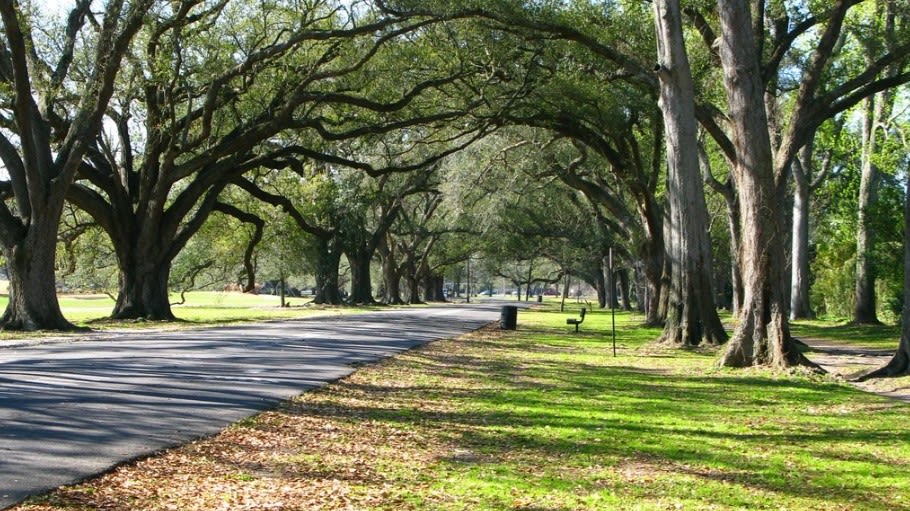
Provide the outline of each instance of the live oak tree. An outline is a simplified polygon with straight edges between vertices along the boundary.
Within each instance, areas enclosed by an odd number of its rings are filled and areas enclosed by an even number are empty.
[[[77,1],[58,33],[61,39],[47,45],[35,35],[40,19],[37,13],[26,10],[27,5],[13,0],[0,3],[3,30],[0,42],[0,72],[2,112],[0,119],[0,159],[5,169],[0,191],[7,201],[0,202],[0,242],[10,275],[10,300],[0,325],[8,329],[68,329],[73,327],[61,314],[55,292],[55,249],[58,227],[65,198],[88,147],[101,129],[102,116],[113,93],[123,59],[150,9],[151,1],[109,1],[99,16],[92,11],[90,0]],[[170,13],[165,11],[156,14],[165,19]],[[86,57],[76,59],[83,51]]]
[[[662,297],[649,301],[648,322],[659,323],[666,315],[666,288],[662,288],[665,272],[662,207],[655,193],[660,167],[658,153],[639,150],[650,140],[658,140],[662,133],[655,109],[659,83],[646,62],[653,62],[653,35],[641,28],[650,24],[648,8],[633,3],[603,6],[581,1],[531,7],[515,2],[465,2],[434,7],[442,13],[462,9],[520,40],[542,41],[541,66],[553,73],[546,85],[538,88],[527,103],[521,104],[505,117],[508,123],[544,128],[575,139],[608,162],[610,171],[620,179],[621,186],[634,198],[644,233],[640,254],[650,287],[649,295]],[[693,302],[692,309],[714,317],[702,323],[710,333],[705,338],[721,341],[725,335],[711,306],[699,307],[696,295],[686,292],[679,299]],[[426,3],[417,6],[404,2],[394,2],[395,6],[405,12],[425,12],[434,8]],[[609,197],[590,183],[575,181],[574,186],[584,187],[589,196]],[[707,236],[696,237],[701,253],[708,253]],[[691,266],[677,266],[677,271],[692,271]],[[621,26],[610,22],[613,18],[625,20]],[[670,327],[675,330],[680,323],[674,321]],[[700,275],[691,275],[693,280],[703,279]],[[636,131],[647,132],[642,137]]]
[[[420,290],[422,273],[429,271],[429,260],[440,239],[451,232],[445,217],[445,208],[440,208],[443,202],[443,197],[438,187],[432,187],[422,192],[403,197],[400,211],[394,223],[380,243],[378,250],[382,267],[383,304],[416,304],[424,302]],[[407,292],[406,299],[402,295],[402,281]]]
[[[265,4],[253,16],[249,5],[218,3],[195,15],[185,9],[175,20],[146,23],[143,45],[135,47],[129,75],[122,81],[119,96],[107,113],[114,134],[97,137],[80,169],[80,182],[70,190],[69,199],[91,214],[110,235],[117,251],[121,272],[119,295],[112,316],[119,318],[173,319],[166,293],[171,262],[213,210],[220,192],[234,179],[257,168],[299,168],[305,160],[320,159],[338,164],[350,163],[367,172],[375,171],[368,165],[360,165],[337,156],[324,143],[378,136],[424,122],[443,123],[464,114],[465,105],[452,103],[430,111],[421,109],[423,94],[452,85],[466,75],[462,61],[431,68],[403,68],[400,60],[381,59],[384,50],[408,35],[428,29],[425,21],[373,16],[370,12],[322,0],[312,0],[291,9],[283,4]],[[376,89],[378,69],[371,68],[374,60],[382,60],[381,72],[398,75],[400,88]]]
[[[435,187],[435,168],[431,167],[423,170],[412,171],[406,174],[385,174],[377,178],[367,178],[358,173],[349,173],[345,178],[348,191],[343,202],[344,210],[339,217],[338,229],[342,249],[347,256],[351,272],[351,292],[349,298],[349,303],[373,303],[371,280],[371,264],[378,249],[401,213],[404,199],[408,196],[429,191]]]
[[[340,222],[337,217],[345,206],[341,201],[337,183],[326,165],[306,165],[298,168],[296,172],[258,171],[250,175],[235,178],[232,183],[257,200],[280,209],[296,228],[296,232],[303,234],[307,239],[306,248],[296,255],[297,259],[306,260],[309,271],[314,275],[316,284],[315,289],[314,303],[337,305],[344,303],[340,292],[339,269],[342,253],[337,227]],[[288,228],[282,238],[294,238]],[[291,258],[288,250],[284,250],[282,258]]]

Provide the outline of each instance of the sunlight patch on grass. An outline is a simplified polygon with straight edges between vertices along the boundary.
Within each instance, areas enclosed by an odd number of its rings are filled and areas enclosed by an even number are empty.
[[[180,300],[179,294],[171,294],[172,312],[178,318],[178,322],[138,320],[109,320],[115,301],[105,294],[63,294],[58,297],[62,312],[67,319],[79,327],[88,327],[94,330],[179,329],[197,326],[211,326],[242,322],[249,322],[351,314],[388,309],[382,306],[331,306],[310,304],[311,297],[290,297],[285,300],[289,307],[280,307],[280,297],[271,295],[255,295],[232,292],[197,291],[186,293],[186,304],[177,304]],[[0,332],[0,341],[25,338],[82,336],[84,332],[69,333],[51,332]],[[8,296],[0,296],[0,307],[6,307]]]
[[[845,322],[836,322],[816,320],[801,320],[791,322],[791,333],[798,338],[812,338],[823,339],[862,348],[895,350],[900,340],[900,327],[895,325],[857,325]]]
[[[522,310],[514,333],[488,328],[455,340],[440,341],[363,369],[337,383],[303,395],[284,406],[237,425],[216,436],[116,470],[100,478],[33,500],[16,511],[112,509],[209,509],[230,501],[228,508],[416,510],[732,510],[739,509],[846,510],[910,510],[910,442],[905,431],[910,408],[823,377],[766,371],[714,369],[715,354],[708,351],[667,349],[652,345],[660,330],[641,327],[641,316],[617,313],[617,357],[612,356],[609,313],[592,310],[578,335],[564,320],[575,311],[559,312],[547,304],[540,310]]]

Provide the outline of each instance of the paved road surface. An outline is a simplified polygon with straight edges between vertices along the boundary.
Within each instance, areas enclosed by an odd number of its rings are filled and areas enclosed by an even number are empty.
[[[83,340],[27,343],[12,347],[0,346],[0,510],[31,495],[99,473],[120,462],[219,431],[228,424],[353,371],[351,364],[373,361],[435,339],[454,336],[498,319],[499,305],[386,310],[378,313],[174,332],[134,333]]]

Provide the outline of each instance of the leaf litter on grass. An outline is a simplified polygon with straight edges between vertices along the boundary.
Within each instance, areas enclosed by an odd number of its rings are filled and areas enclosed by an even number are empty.
[[[509,333],[489,328],[455,340],[437,342],[360,370],[349,377],[299,397],[277,409],[239,423],[212,437],[122,466],[98,478],[32,500],[15,511],[132,510],[452,510],[513,509],[535,510],[642,509],[808,509],[821,510],[910,509],[902,495],[908,492],[908,446],[898,424],[905,424],[907,407],[889,405],[835,383],[754,370],[737,372],[711,370],[710,355],[661,349],[658,357],[642,356],[635,344],[618,358],[607,357],[602,337],[573,338],[545,325],[535,329]],[[535,350],[535,338],[545,339]]]

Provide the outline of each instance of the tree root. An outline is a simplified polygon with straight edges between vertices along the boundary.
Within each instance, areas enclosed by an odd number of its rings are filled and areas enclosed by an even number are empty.
[[[871,371],[848,380],[852,382],[864,382],[872,379],[897,377],[910,375],[910,357],[906,353],[898,352],[894,356],[885,366]]]
[[[797,351],[795,357],[792,353],[789,357],[792,368],[793,367],[798,367],[807,369],[811,372],[819,375],[828,374],[828,371],[818,364],[812,361],[801,352]]]

